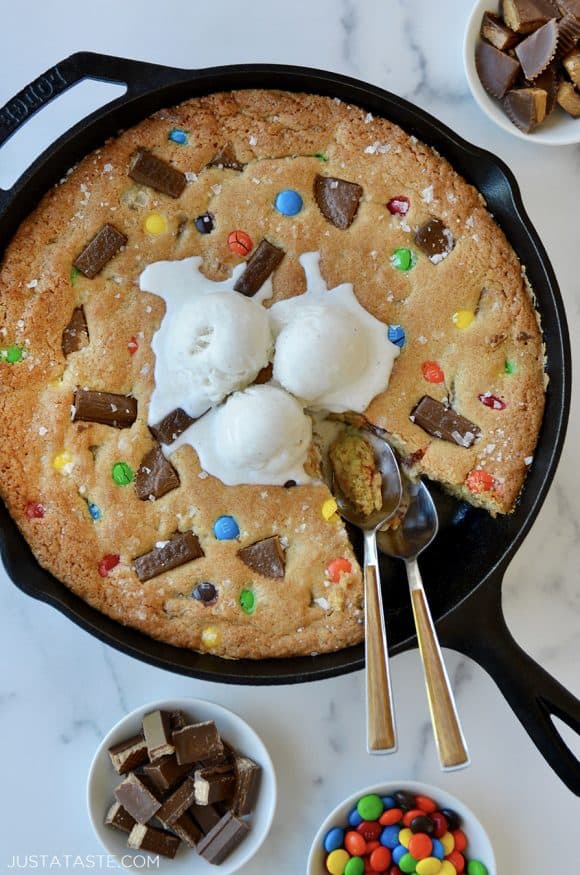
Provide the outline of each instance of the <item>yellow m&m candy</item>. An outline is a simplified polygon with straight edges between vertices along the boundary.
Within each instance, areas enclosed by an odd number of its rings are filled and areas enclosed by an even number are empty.
[[[322,506],[321,511],[322,515],[325,520],[329,521],[335,516],[338,506],[336,501],[333,497],[325,500]]]
[[[441,872],[442,864],[438,858],[434,857],[427,857],[417,862],[416,869],[417,875],[437,875]]]
[[[145,220],[144,225],[146,232],[152,236],[159,236],[167,232],[167,222],[164,216],[158,213],[153,212],[148,215]]]
[[[52,465],[55,470],[65,474],[70,473],[73,465],[73,456],[68,450],[64,450],[53,457]]]
[[[443,845],[444,851],[446,856],[451,853],[455,846],[455,840],[453,836],[450,832],[446,832],[440,839],[441,844]]]
[[[219,646],[221,640],[221,636],[218,628],[214,626],[208,626],[203,629],[201,635],[201,641],[204,647],[208,649],[214,649]]]
[[[409,849],[409,843],[413,835],[411,829],[407,828],[400,830],[398,838],[399,844]]]
[[[343,875],[346,865],[351,857],[345,849],[336,849],[329,854],[326,861],[326,867],[330,875]]]
[[[464,329],[468,327],[472,323],[475,318],[475,313],[470,310],[463,309],[458,311],[453,314],[452,319],[455,326],[460,329]]]

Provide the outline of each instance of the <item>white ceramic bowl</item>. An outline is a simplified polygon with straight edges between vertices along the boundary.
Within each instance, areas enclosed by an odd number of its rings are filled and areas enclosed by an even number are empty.
[[[467,23],[464,40],[464,65],[467,78],[473,97],[488,117],[506,131],[520,138],[534,143],[554,146],[580,143],[580,118],[574,119],[557,106],[546,122],[528,134],[521,131],[512,123],[504,111],[501,102],[492,97],[485,91],[477,73],[475,62],[475,50],[478,43],[482,18],[485,11],[497,12],[500,0],[477,0]]]
[[[120,720],[103,739],[95,754],[90,767],[87,786],[87,801],[89,816],[94,830],[105,849],[127,868],[134,868],[133,855],[147,856],[147,852],[135,851],[126,847],[126,834],[104,824],[105,815],[114,798],[113,789],[122,780],[112,767],[107,749],[140,731],[144,715],[157,709],[182,711],[189,717],[197,721],[214,720],[223,738],[238,750],[262,766],[262,775],[256,806],[249,819],[250,832],[234,852],[218,867],[210,864],[182,843],[174,859],[159,857],[159,867],[154,870],[173,875],[207,875],[211,873],[225,875],[235,872],[251,859],[263,843],[269,831],[275,811],[277,790],[274,768],[267,750],[255,731],[237,715],[221,706],[207,701],[190,698],[152,702],[133,711]]]
[[[389,795],[399,790],[405,790],[415,795],[425,795],[430,797],[442,808],[449,808],[457,812],[461,817],[463,822],[462,827],[468,838],[466,854],[467,859],[476,859],[484,863],[490,875],[497,875],[497,867],[491,843],[486,831],[474,813],[461,801],[446,791],[431,785],[420,782],[400,780],[382,783],[361,789],[344,800],[331,812],[321,825],[313,841],[309,855],[307,867],[307,875],[328,875],[325,865],[326,854],[323,847],[323,841],[327,832],[334,826],[347,827],[349,813],[359,799],[366,794],[375,793],[381,796]]]

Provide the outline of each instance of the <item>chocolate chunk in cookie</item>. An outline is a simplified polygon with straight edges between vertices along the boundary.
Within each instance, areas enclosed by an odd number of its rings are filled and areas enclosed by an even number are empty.
[[[193,560],[200,558],[205,555],[198,538],[192,531],[182,533],[177,532],[167,542],[160,542],[150,551],[136,558],[132,564],[139,579],[144,582]]]
[[[73,265],[77,270],[89,279],[94,278],[126,244],[128,239],[126,235],[110,224],[105,224],[95,235],[74,261]]]
[[[149,427],[152,434],[160,443],[167,444],[173,443],[189,426],[193,424],[196,420],[190,416],[182,408],[177,408],[168,414],[157,424]]]
[[[137,153],[129,172],[129,176],[136,182],[154,189],[173,198],[179,197],[186,186],[186,175],[164,160],[159,158],[148,150],[140,149]]]
[[[481,433],[480,428],[468,419],[455,412],[452,408],[429,396],[424,395],[411,413],[410,420],[433,436],[459,445],[466,448],[470,447]]]
[[[245,270],[236,282],[234,286],[235,291],[250,297],[257,293],[268,278],[279,265],[285,255],[284,250],[263,239],[246,263]]]
[[[164,455],[158,444],[145,454],[136,473],[135,486],[137,497],[141,500],[150,500],[160,498],[180,485],[179,475],[173,466]]]
[[[244,169],[245,165],[237,160],[233,147],[229,142],[220,147],[207,165],[207,167],[216,167],[222,169],[230,169],[241,172]]]
[[[83,305],[74,308],[70,321],[63,331],[61,344],[64,356],[68,357],[71,353],[76,352],[85,347],[89,344],[89,334]]]
[[[358,184],[337,178],[316,175],[314,185],[314,194],[317,205],[325,218],[337,228],[344,230],[350,227],[356,215],[363,192],[363,188]]]
[[[113,393],[78,389],[74,395],[72,422],[82,421],[98,423],[121,429],[129,427],[135,422],[137,415],[137,400],[131,396],[127,396]]]
[[[238,556],[246,565],[259,574],[266,577],[275,578],[283,578],[285,574],[285,555],[279,536],[273,536],[242,548],[238,552]]]
[[[433,217],[417,229],[415,236],[415,242],[434,264],[438,263],[442,260],[453,250],[455,243],[454,238],[450,230],[440,219]]]

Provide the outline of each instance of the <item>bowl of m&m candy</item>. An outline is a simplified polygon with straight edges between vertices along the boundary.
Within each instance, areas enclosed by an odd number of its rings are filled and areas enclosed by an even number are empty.
[[[322,824],[313,842],[308,860],[307,875],[497,875],[494,853],[487,833],[475,814],[464,804],[447,792],[423,783],[405,781],[371,786],[348,797],[333,810]]]

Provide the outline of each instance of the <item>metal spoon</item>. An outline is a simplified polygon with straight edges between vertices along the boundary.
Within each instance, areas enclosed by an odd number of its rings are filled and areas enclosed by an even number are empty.
[[[333,489],[341,516],[362,531],[364,538],[364,586],[367,729],[367,751],[371,754],[393,753],[397,748],[396,733],[388,659],[387,639],[383,609],[376,539],[377,529],[391,519],[400,504],[402,493],[402,486],[399,468],[393,452],[387,443],[366,430],[359,433],[374,447],[375,459],[382,476],[382,495],[383,503],[381,509],[368,516],[359,513],[343,494],[333,476]]]
[[[441,766],[446,771],[468,766],[470,760],[460,723],[453,694],[444,662],[416,558],[431,543],[438,531],[438,520],[436,508],[429,491],[422,481],[417,483],[405,482],[405,495],[410,503],[404,519],[398,529],[377,532],[377,541],[380,551],[387,555],[405,560],[416,630],[423,666],[431,718]]]

